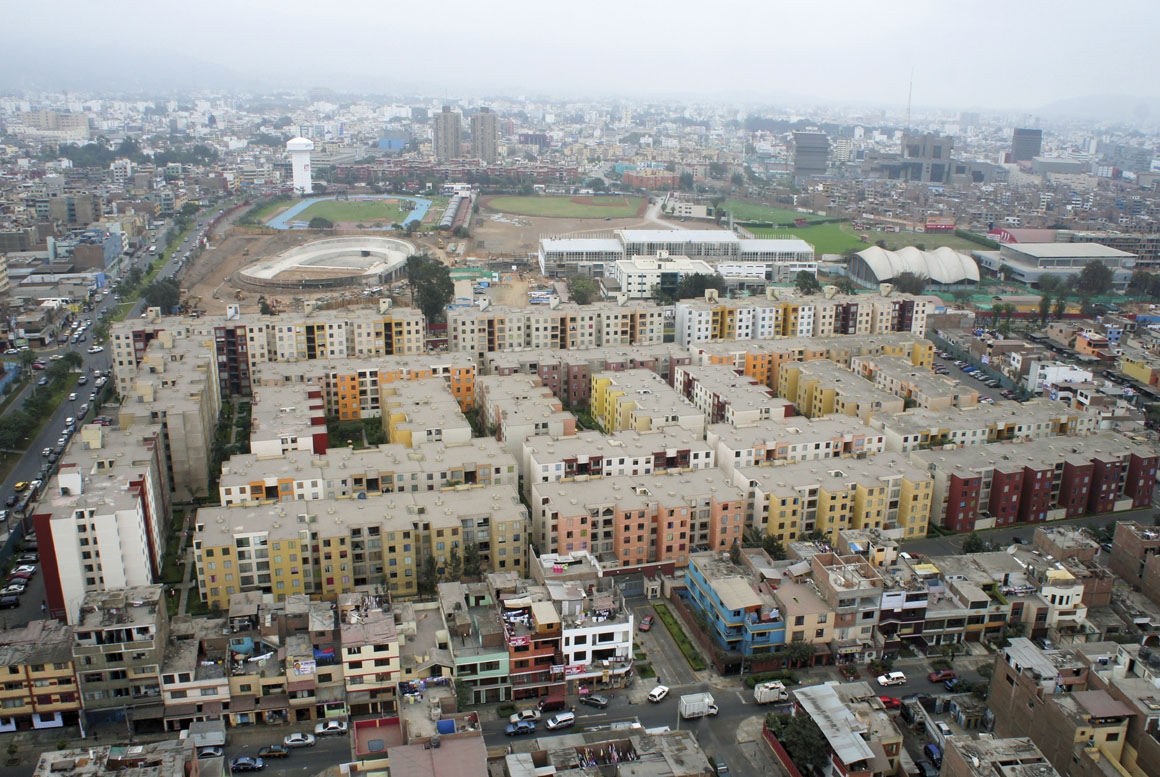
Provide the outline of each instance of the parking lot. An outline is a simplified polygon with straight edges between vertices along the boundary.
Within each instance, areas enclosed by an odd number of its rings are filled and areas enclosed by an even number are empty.
[[[1008,400],[1014,397],[1014,393],[1003,388],[999,382],[983,371],[962,360],[956,359],[950,353],[943,351],[936,354],[933,367],[936,373],[957,380],[975,390],[979,393],[980,401],[985,404]]]

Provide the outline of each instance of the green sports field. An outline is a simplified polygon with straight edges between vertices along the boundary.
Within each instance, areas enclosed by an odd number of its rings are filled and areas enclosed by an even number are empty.
[[[399,203],[388,200],[372,200],[368,201],[350,200],[329,200],[314,204],[296,216],[295,221],[309,221],[314,218],[320,217],[335,223],[360,223],[367,224],[382,222],[386,225],[402,222],[410,212],[403,209]]]
[[[792,224],[796,219],[804,218],[811,223],[821,219],[822,217],[810,215],[791,210],[783,209],[761,204],[728,199],[721,206],[738,221],[748,221],[767,222],[775,224]]]
[[[897,250],[906,246],[921,244],[927,250],[947,246],[963,252],[978,250],[980,246],[953,234],[917,233],[913,232],[891,233],[881,232],[855,233],[848,223],[837,224],[832,223],[799,228],[777,229],[752,229],[753,234],[758,238],[797,237],[813,245],[818,259],[824,254],[842,254],[850,250],[859,251],[882,240],[888,250]],[[863,243],[860,239],[860,234],[868,234],[869,242]]]
[[[545,217],[572,218],[630,218],[638,216],[644,205],[644,199],[639,197],[602,196],[598,197],[534,196],[491,197],[483,203],[484,207],[496,211],[519,215]]]

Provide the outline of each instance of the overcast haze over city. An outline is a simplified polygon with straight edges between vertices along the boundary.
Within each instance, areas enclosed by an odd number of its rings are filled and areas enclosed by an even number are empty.
[[[389,93],[422,92],[433,95],[522,94],[550,96],[719,98],[757,102],[854,101],[892,106],[905,105],[912,69],[914,106],[996,109],[1035,112],[1058,101],[1117,94],[1138,119],[1160,115],[1160,83],[1155,80],[1159,55],[1152,39],[1160,7],[1149,0],[943,3],[919,2],[622,2],[599,0],[570,5],[521,1],[498,3],[386,3],[358,0],[336,3],[210,0],[182,5],[64,0],[55,3],[27,4],[6,19],[5,52],[0,53],[0,87],[13,88],[155,90],[161,88],[247,88],[320,87]]]

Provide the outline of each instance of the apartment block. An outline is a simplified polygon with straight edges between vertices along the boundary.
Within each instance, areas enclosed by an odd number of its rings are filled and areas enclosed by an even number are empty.
[[[673,388],[704,413],[708,424],[724,423],[734,426],[745,426],[769,419],[782,419],[793,413],[793,408],[787,400],[775,398],[768,388],[748,377],[739,375],[727,367],[685,365],[674,369]]]
[[[908,404],[922,408],[939,411],[954,407],[959,408],[972,407],[978,404],[978,391],[954,379],[935,374],[928,369],[918,368],[898,357],[884,356],[869,357],[855,357],[851,359],[850,368],[852,372],[864,378],[883,391],[906,400]]]
[[[513,700],[532,699],[553,695],[561,695],[565,692],[567,677],[560,669],[564,661],[563,642],[563,620],[544,587],[532,585],[515,573],[494,573],[488,576],[488,582],[502,627],[508,654],[509,677]]]
[[[905,408],[905,400],[877,389],[869,382],[827,359],[807,362],[782,364],[778,385],[778,396],[793,402],[795,414],[813,418],[836,413],[856,417],[865,421],[874,415],[902,413]]]
[[[280,456],[292,451],[307,451],[324,454],[327,448],[326,413],[321,388],[302,385],[295,386],[262,387],[254,391],[251,406],[250,450],[256,456]]]
[[[82,427],[78,436],[80,443],[68,446],[56,474],[48,481],[31,519],[37,533],[44,576],[45,598],[50,614],[75,625],[81,617],[81,607],[88,595],[103,590],[149,585],[159,581],[169,526],[171,495],[165,464],[165,438],[159,425],[137,426],[120,432],[95,424]]]
[[[104,775],[129,772],[139,777],[197,777],[201,772],[194,742],[188,739],[177,739],[153,743],[145,743],[131,746],[94,744],[79,748],[42,752],[32,773],[34,777],[100,777]]]
[[[690,554],[699,550],[727,550],[745,534],[745,491],[729,484],[719,472],[707,469],[667,475],[605,478],[585,481],[543,483],[532,486],[532,528],[534,540],[540,551],[563,554],[582,551],[601,557],[609,554],[625,566],[657,562],[670,562],[681,568],[687,564]]]
[[[1121,521],[1116,524],[1110,557],[1107,561],[1110,570],[1129,585],[1144,587],[1146,581],[1160,580],[1160,577],[1152,577],[1160,572],[1160,564],[1156,560],[1160,551],[1160,530],[1131,521]],[[1152,592],[1149,597],[1155,600],[1160,591],[1149,586]]]
[[[737,427],[727,424],[713,424],[707,428],[706,442],[715,448],[717,464],[729,477],[737,467],[778,466],[797,462],[844,458],[862,458],[884,452],[884,439],[882,434],[849,417],[834,415],[813,419],[797,416],[779,421],[767,420],[743,427]]]
[[[520,458],[526,439],[538,436],[564,437],[576,434],[576,417],[564,409],[560,401],[548,387],[543,386],[538,377],[521,375],[504,376],[482,376],[477,379],[477,402],[479,423],[515,456]]]
[[[438,595],[441,615],[449,637],[448,646],[452,655],[456,686],[470,687],[473,703],[491,703],[510,700],[511,696],[509,657],[504,628],[495,617],[498,603],[493,597],[491,588],[484,582],[449,581],[438,583]]]
[[[441,379],[449,392],[459,403],[462,413],[473,409],[476,372],[474,357],[467,354],[434,353],[377,359],[357,358],[330,359],[307,362],[271,362],[254,367],[252,380],[255,387],[305,384],[322,388],[328,415],[344,420],[381,416],[382,411],[382,390],[392,383]]]
[[[929,410],[917,408],[895,415],[878,414],[869,420],[869,425],[882,431],[887,450],[908,453],[912,451],[945,446],[961,447],[1008,441],[1028,441],[1061,436],[1083,436],[1096,431],[1099,420],[1095,414],[1070,409],[1057,402],[1035,399],[1015,406],[1010,403],[982,404],[962,409]]]
[[[527,374],[536,375],[568,408],[587,408],[590,400],[591,375],[598,372],[649,369],[671,382],[673,367],[691,363],[692,357],[688,351],[671,344],[638,345],[629,350],[619,347],[603,347],[570,351],[539,349],[526,351],[489,353],[486,357],[487,373],[494,375]]]
[[[726,365],[777,392],[781,365],[787,362],[799,362],[827,359],[837,364],[848,365],[854,357],[895,356],[920,369],[929,369],[933,366],[934,346],[929,341],[911,334],[895,333],[883,333],[867,337],[790,337],[778,340],[698,343],[689,346],[689,352],[696,356],[696,363]]]
[[[765,584],[764,578],[755,570],[774,566],[772,560],[761,549],[746,549],[740,564],[732,562],[729,552],[716,550],[691,554],[684,575],[689,607],[705,617],[708,635],[719,648],[732,653],[760,658],[776,651],[786,643],[786,624],[772,591],[774,586]]]
[[[489,352],[547,348],[565,350],[603,346],[628,346],[661,344],[664,336],[664,309],[650,303],[600,303],[584,306],[567,303],[553,305],[513,308],[489,305],[455,309],[448,312],[449,351],[472,353],[481,359]]]
[[[811,576],[820,595],[834,612],[834,651],[839,662],[860,662],[876,655],[873,635],[878,622],[884,587],[883,577],[875,567],[859,555],[843,556],[831,552],[816,554],[810,558]]]
[[[215,361],[206,344],[192,337],[175,338],[166,330],[149,342],[140,362],[134,367],[116,368],[119,389],[122,399],[118,414],[120,429],[128,429],[137,425],[161,425],[167,443],[164,447],[170,491],[184,498],[205,494],[210,480],[211,449],[221,403],[220,388]]]
[[[520,475],[525,494],[530,496],[532,488],[538,484],[574,481],[581,482],[596,478],[632,475],[637,476],[679,471],[712,469],[717,462],[711,446],[693,432],[678,426],[667,426],[647,432],[623,431],[606,435],[596,431],[583,431],[565,437],[528,437],[523,443]]]
[[[356,716],[368,715],[389,716],[398,712],[399,701],[395,696],[400,676],[400,642],[393,613],[383,607],[389,602],[386,597],[372,596],[368,594],[342,594],[338,600],[342,663],[347,705],[350,714]]]
[[[633,640],[635,632],[635,618],[613,578],[603,576],[594,557],[584,552],[563,555],[543,554],[533,558],[529,564],[531,578],[546,590],[548,599],[560,615],[563,626],[561,646],[563,657],[563,671],[567,693],[579,693],[582,686],[591,689],[596,682],[621,688],[631,675],[633,664]]]
[[[392,383],[381,387],[382,414],[389,444],[402,444],[405,448],[413,448],[424,443],[444,443],[448,445],[463,445],[471,443],[472,431],[470,423],[460,410],[460,405],[440,378],[431,378],[426,380]]]
[[[0,666],[4,679],[0,692],[0,732],[57,728],[77,723],[81,708],[79,686],[72,654],[73,637],[72,629],[57,620],[32,620],[25,625],[0,632]]]
[[[637,369],[613,373],[597,373],[592,375],[590,412],[605,432],[632,430],[644,432],[663,426],[678,425],[703,437],[705,426],[705,415],[688,402],[658,375],[650,371]]]
[[[1071,770],[1077,747],[1097,748],[1105,757],[1116,763],[1122,761],[1130,721],[1136,714],[1129,706],[1102,689],[1088,687],[1088,669],[1082,661],[1063,653],[1041,650],[1028,640],[1020,638],[1012,641],[997,660],[991,683],[993,692],[1004,696],[1002,700],[992,700],[990,706],[995,717],[995,734],[1002,736],[1025,736],[1031,739],[1056,768],[1066,774]],[[1043,674],[1050,668],[1052,675]]]
[[[165,731],[180,731],[186,729],[196,721],[217,720],[231,708],[229,673],[228,638],[222,635],[225,619],[199,620],[184,624],[171,625],[172,638],[165,648],[161,669],[161,690],[165,713]],[[189,633],[179,633],[187,629]]]
[[[474,489],[398,493],[370,499],[324,499],[308,502],[273,503],[257,507],[204,508],[198,511],[194,542],[200,596],[210,606],[224,607],[232,595],[245,591],[262,591],[281,601],[293,593],[332,598],[345,593],[374,591],[380,585],[396,596],[412,596],[418,591],[417,578],[427,557],[434,559],[437,574],[444,575],[455,550],[461,557],[468,545],[475,546],[484,570],[524,570],[529,525],[526,512],[513,485]]]
[[[1150,499],[1155,480],[1156,456],[1151,450],[1105,433],[1076,440],[1051,438],[999,446],[976,446],[957,450],[917,451],[910,456],[917,465],[930,471],[937,482],[933,518],[942,525],[961,533],[1019,522],[1039,522],[1122,509],[1138,509],[1136,505]]]
[[[291,451],[280,457],[263,457],[252,454],[237,454],[223,464],[218,486],[222,507],[243,506],[320,499],[357,499],[388,494],[436,491],[463,486],[516,486],[519,477],[516,461],[494,440],[479,437],[469,445],[450,445],[443,443],[420,443],[409,449],[401,443],[356,450],[337,448],[320,455],[305,451]]]
[[[958,737],[945,739],[941,777],[1061,777],[1071,771],[1058,772],[1029,737],[1000,738],[988,734],[975,741]]]
[[[734,469],[733,482],[746,490],[751,510],[748,523],[760,532],[774,536],[783,542],[791,542],[816,530],[836,541],[838,531],[846,529],[875,529],[894,539],[925,537],[935,482],[928,473],[916,467],[897,454],[884,453],[865,459],[847,459],[822,463],[804,462],[778,467],[747,467]]]
[[[161,693],[161,669],[169,633],[169,622],[163,586],[152,585],[88,593],[84,600],[80,616],[73,629],[72,653],[80,685],[82,705],[90,721],[100,718],[101,714],[123,712],[129,717],[129,727],[137,714],[145,718],[161,718],[164,714]]]

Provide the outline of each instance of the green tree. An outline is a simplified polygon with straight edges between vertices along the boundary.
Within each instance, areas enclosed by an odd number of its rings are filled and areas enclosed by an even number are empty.
[[[679,187],[681,191],[693,191],[694,187],[694,180],[692,172],[682,172],[679,177]]]
[[[736,565],[740,565],[743,557],[742,550],[740,542],[735,539],[729,551],[731,562]]]
[[[156,281],[145,290],[143,296],[148,306],[160,308],[164,314],[169,314],[176,308],[180,301],[181,292],[179,283],[170,277]]]
[[[38,358],[36,352],[30,349],[31,350],[21,351],[19,357],[20,363],[24,370],[30,370],[31,366]]]
[[[571,300],[580,305],[587,305],[594,301],[598,292],[598,287],[594,280],[586,276],[577,275],[569,279],[569,292]]]
[[[896,276],[891,282],[896,290],[906,293],[915,294],[922,294],[929,280],[929,278],[910,271],[906,271]]]
[[[1039,304],[1039,316],[1041,325],[1045,325],[1047,322],[1050,314],[1051,306],[1051,297],[1045,293],[1040,299]]]
[[[454,294],[454,284],[450,276],[449,268],[440,262],[434,261],[425,254],[409,256],[406,263],[407,278],[412,292],[412,298],[430,324],[442,319],[447,305],[452,301]]]
[[[593,177],[584,182],[584,188],[592,190],[594,192],[602,192],[607,190],[607,185],[604,179],[596,177]]]
[[[1111,290],[1114,278],[1112,271],[1106,264],[1098,261],[1091,261],[1086,264],[1080,272],[1073,280],[1073,287],[1076,293],[1080,297],[1084,311],[1088,309],[1092,298],[1106,294]]]
[[[766,716],[766,725],[785,749],[794,763],[803,774],[810,774],[824,766],[830,757],[830,749],[828,741],[812,717],[808,715],[777,715],[771,714]]]
[[[707,289],[715,289],[719,292],[725,291],[725,283],[722,277],[714,275],[692,274],[681,278],[672,294],[666,294],[660,291],[659,287],[654,287],[653,296],[663,303],[668,303],[675,300],[688,299],[703,299]]]
[[[971,300],[972,294],[970,290],[966,289],[958,289],[953,292],[952,296],[959,305],[965,305]]]
[[[458,545],[454,545],[450,551],[444,569],[444,579],[450,581],[458,581],[462,576],[462,557]]]
[[[784,649],[786,658],[792,666],[803,666],[811,663],[815,655],[815,650],[812,644],[801,639],[795,639],[786,645]]]
[[[972,531],[964,540],[962,546],[962,554],[971,554],[983,552],[987,550],[987,543],[976,533]]]
[[[463,579],[468,580],[476,580],[482,577],[483,573],[483,561],[478,544],[473,542],[465,544],[463,551],[462,574]]]
[[[708,170],[710,179],[718,180],[723,179],[727,171],[727,167],[725,164],[718,162],[710,162]]]
[[[264,296],[260,296],[258,299],[259,311],[260,315],[275,315],[275,311]]]
[[[840,276],[831,283],[843,294],[856,294],[859,290],[858,285],[850,278],[846,276]]]
[[[731,185],[738,188],[744,188],[746,184],[745,176],[739,172],[735,172],[730,179]]]
[[[76,351],[65,351],[58,363],[70,370],[77,370],[84,364],[84,358]]]
[[[320,216],[316,216],[309,221],[308,225],[309,229],[316,230],[330,230],[334,228],[334,223],[330,220]]]
[[[1053,307],[1053,317],[1058,318],[1062,318],[1065,314],[1067,310],[1067,297],[1062,295],[1057,297],[1056,298]]]
[[[776,561],[785,559],[787,555],[787,551],[782,541],[775,536],[771,535],[766,535],[762,543],[762,547],[772,560]]]
[[[430,596],[435,592],[438,581],[438,575],[436,561],[433,555],[427,555],[424,559],[416,580],[417,591],[420,596]]]
[[[801,270],[796,274],[794,282],[795,286],[800,293],[811,295],[821,292],[822,287],[815,274],[805,270]]]

